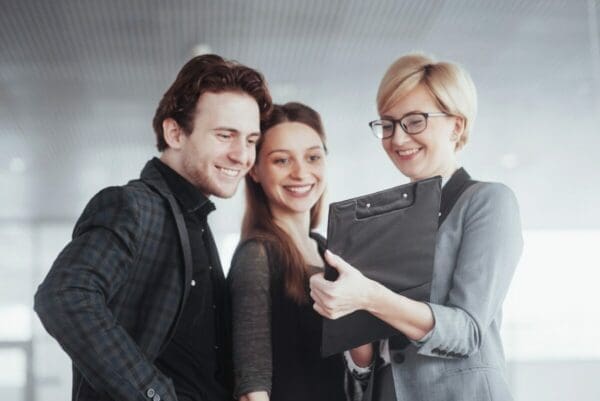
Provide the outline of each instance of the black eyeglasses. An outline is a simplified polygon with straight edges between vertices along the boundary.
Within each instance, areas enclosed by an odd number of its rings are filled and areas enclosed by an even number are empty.
[[[427,127],[427,121],[429,117],[434,117],[449,116],[449,114],[443,112],[421,113],[415,112],[413,113],[409,113],[398,119],[387,118],[371,121],[369,124],[373,133],[377,138],[382,139],[390,138],[394,136],[396,126],[398,123],[404,132],[410,135],[415,135],[424,131]]]

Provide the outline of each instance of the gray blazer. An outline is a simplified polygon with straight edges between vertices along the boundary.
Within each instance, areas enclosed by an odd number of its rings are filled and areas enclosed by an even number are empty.
[[[420,344],[412,343],[403,349],[389,350],[397,400],[424,401],[463,401],[512,400],[504,374],[505,362],[500,334],[502,315],[502,305],[521,253],[523,244],[518,206],[513,192],[503,184],[478,182],[466,189],[460,196],[438,230],[431,294],[429,305],[433,313],[435,325],[429,337]],[[367,391],[364,398],[369,401],[371,392]]]

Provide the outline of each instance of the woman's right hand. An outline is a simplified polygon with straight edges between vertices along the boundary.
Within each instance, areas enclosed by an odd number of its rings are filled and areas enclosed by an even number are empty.
[[[329,319],[337,319],[358,310],[364,309],[367,310],[369,305],[374,282],[365,276],[358,270],[349,264],[340,257],[327,250],[324,255],[327,263],[338,271],[339,275],[336,281],[330,281],[325,279],[323,273],[319,273],[315,274],[310,277],[310,295],[314,301],[313,308],[320,314]]]

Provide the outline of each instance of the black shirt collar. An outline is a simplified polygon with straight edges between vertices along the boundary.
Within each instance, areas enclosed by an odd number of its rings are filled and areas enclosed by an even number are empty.
[[[182,176],[159,159],[155,157],[151,160],[164,178],[169,188],[181,206],[185,213],[199,212],[201,215],[205,216],[215,209],[214,204],[199,190]]]
[[[453,173],[451,177],[442,189],[441,197],[440,214],[442,220],[446,217],[464,190],[466,185],[471,181],[471,177],[464,168],[461,167]]]

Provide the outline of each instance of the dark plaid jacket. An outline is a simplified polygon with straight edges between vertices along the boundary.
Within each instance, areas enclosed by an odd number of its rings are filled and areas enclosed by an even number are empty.
[[[192,269],[188,235],[181,212],[165,181],[150,161],[143,170],[139,180],[134,180],[121,187],[110,187],[103,190],[90,201],[76,224],[72,240],[60,254],[35,295],[35,309],[47,331],[58,341],[73,361],[73,400],[82,401],[118,400],[123,401],[175,401],[176,397],[172,382],[154,367],[153,362],[170,338],[186,297]]]

